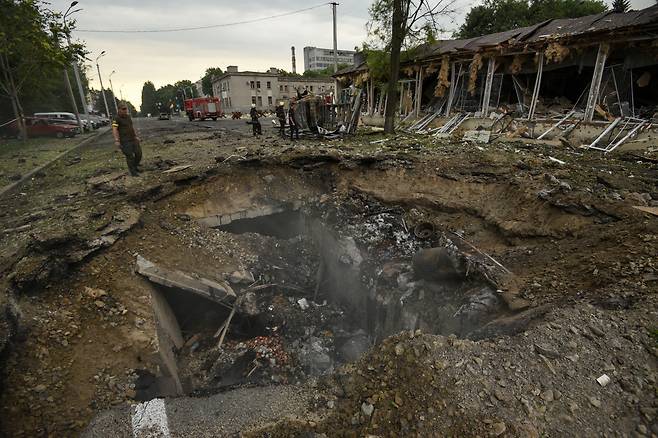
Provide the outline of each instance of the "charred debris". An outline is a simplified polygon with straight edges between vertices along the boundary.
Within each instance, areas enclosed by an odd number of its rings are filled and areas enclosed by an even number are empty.
[[[198,218],[198,222],[206,226],[255,240],[260,249],[257,262],[236,271],[211,275],[212,279],[150,261],[147,254],[137,255],[134,269],[150,286],[158,349],[159,375],[149,375],[148,384],[139,385],[137,398],[147,400],[158,396],[213,393],[238,386],[304,382],[307,378],[330,373],[342,364],[356,361],[374,345],[398,331],[421,329],[427,333],[450,334],[477,339],[496,335],[498,320],[524,309],[523,300],[515,295],[513,274],[497,261],[454,233],[435,229],[429,222],[407,223],[401,208],[387,206],[371,199],[357,199],[358,206],[324,207],[318,204],[274,205]]]

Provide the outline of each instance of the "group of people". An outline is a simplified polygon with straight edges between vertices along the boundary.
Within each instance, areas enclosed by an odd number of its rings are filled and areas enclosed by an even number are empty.
[[[287,116],[288,125],[290,129],[290,140],[299,139],[299,127],[295,119],[295,115],[297,110],[297,103],[295,98],[292,98],[290,102],[290,107]],[[283,102],[279,102],[276,108],[275,113],[279,123],[279,131],[281,136],[285,138],[286,136],[286,114]],[[260,115],[256,108],[255,104],[252,104],[250,112],[253,136],[262,135],[262,127],[259,120]]]
[[[118,108],[118,113],[112,121],[112,129],[115,145],[125,156],[128,168],[131,176],[138,176],[140,163],[142,158],[141,142],[133,125],[132,119],[128,112],[128,108],[125,104],[121,104]],[[299,127],[295,119],[295,115],[297,110],[297,102],[295,98],[291,98],[290,105],[287,116],[288,125],[290,128],[290,140],[299,139]],[[254,136],[262,135],[262,128],[259,119],[260,115],[256,109],[256,107],[253,103],[250,112],[251,121]],[[280,102],[276,109],[276,115],[278,119],[280,127],[280,133],[282,137],[286,138],[286,113],[282,102]]]

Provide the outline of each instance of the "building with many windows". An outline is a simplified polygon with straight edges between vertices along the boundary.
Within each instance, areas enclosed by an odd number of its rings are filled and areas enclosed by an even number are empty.
[[[238,66],[228,66],[224,74],[213,79],[213,94],[221,99],[221,105],[224,112],[232,112],[236,111],[247,112],[254,103],[259,110],[273,110],[276,105],[277,101],[286,101],[300,93],[307,91],[312,94],[321,95],[327,95],[334,92],[334,81],[330,78],[308,78],[301,76],[281,76],[276,68],[271,68],[268,72],[238,71]]]
[[[304,66],[305,70],[322,70],[333,65],[334,61],[334,53],[333,49],[328,49],[313,47],[304,47]],[[338,64],[347,64],[352,65],[355,52],[356,51],[338,50]]]

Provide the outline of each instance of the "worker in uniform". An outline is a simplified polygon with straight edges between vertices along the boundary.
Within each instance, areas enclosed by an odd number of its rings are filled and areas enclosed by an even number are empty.
[[[299,139],[299,128],[295,120],[295,114],[297,107],[296,98],[291,98],[290,108],[288,112],[288,120],[290,127],[290,137],[293,141],[293,133],[295,133],[297,139]]]
[[[285,138],[286,134],[285,133],[285,127],[286,123],[285,116],[284,104],[283,102],[279,102],[279,104],[276,108],[275,112],[279,122],[280,128],[280,135]]]
[[[133,126],[133,122],[128,112],[128,108],[125,104],[121,104],[118,108],[118,113],[112,121],[112,130],[115,142],[115,146],[125,155],[130,175],[135,176],[139,176],[138,167],[142,158],[142,152],[139,138]]]
[[[250,112],[251,121],[252,125],[253,133],[254,136],[260,135],[262,134],[262,130],[261,125],[259,119],[259,115],[255,104],[252,104]]]

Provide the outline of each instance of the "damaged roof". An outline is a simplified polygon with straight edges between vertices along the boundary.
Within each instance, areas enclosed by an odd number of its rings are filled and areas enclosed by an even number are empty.
[[[337,71],[337,72],[332,75],[332,77],[347,75],[349,74],[368,70],[367,62],[363,60],[360,64],[346,67]]]
[[[618,13],[610,11],[578,18],[549,20],[538,24],[468,39],[446,40],[421,48],[417,59],[446,55],[461,52],[474,52],[489,47],[494,47],[506,43],[510,46],[541,42],[549,39],[553,40],[582,35],[603,32],[619,31],[625,28],[635,28],[652,24],[658,24],[658,4],[644,9],[622,13]]]

